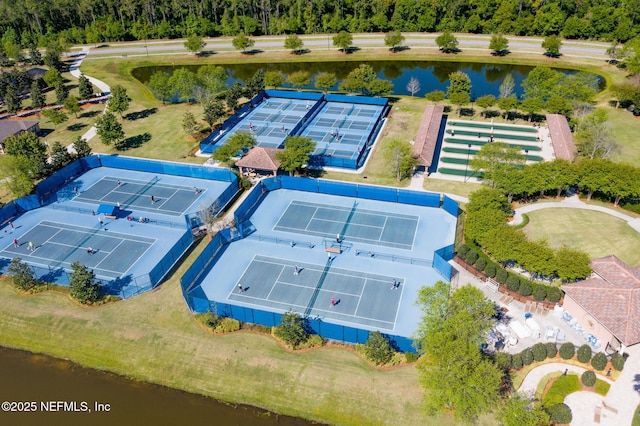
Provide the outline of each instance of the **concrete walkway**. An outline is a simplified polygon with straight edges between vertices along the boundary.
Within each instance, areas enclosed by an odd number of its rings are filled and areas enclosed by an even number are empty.
[[[640,218],[635,218],[608,207],[587,204],[579,199],[578,195],[573,195],[559,202],[543,202],[536,204],[532,204],[521,207],[516,210],[513,221],[509,223],[515,226],[523,222],[522,214],[538,210],[550,208],[570,208],[597,211],[608,214],[626,221],[632,228],[638,232],[640,232]]]
[[[640,345],[627,349],[629,355],[624,368],[617,380],[613,381],[603,375],[597,374],[598,378],[611,384],[610,390],[605,397],[592,392],[577,392],[569,395],[565,398],[565,402],[571,409],[573,417],[571,424],[577,426],[600,425],[610,426],[631,425],[636,407],[640,404],[640,378],[637,374],[640,370]],[[581,375],[586,369],[577,366],[561,363],[548,363],[540,366],[532,370],[526,377],[518,391],[533,397],[539,382],[549,373],[567,371]]]
[[[80,67],[82,62],[90,51],[90,47],[84,46],[81,53],[77,54],[76,58],[70,66],[70,74],[78,79],[81,75]],[[102,81],[90,76],[84,76],[104,94],[108,95],[111,91],[111,87]],[[93,126],[83,134],[82,138],[89,141],[98,134],[95,126]],[[72,143],[67,147],[67,151],[73,154],[76,153]],[[106,109],[108,104],[105,104],[105,111]]]

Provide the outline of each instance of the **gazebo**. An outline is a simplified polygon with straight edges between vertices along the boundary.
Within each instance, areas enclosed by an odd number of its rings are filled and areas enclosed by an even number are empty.
[[[239,169],[241,174],[248,175],[266,174],[275,176],[280,166],[280,162],[276,159],[276,153],[281,150],[272,148],[252,147],[246,155],[236,162],[235,164]]]
[[[640,343],[640,267],[631,267],[615,256],[613,255],[592,261],[591,266],[595,275],[585,280],[562,286],[566,294],[563,307],[577,322],[588,333],[593,335],[606,345],[605,350],[622,352],[629,346]]]

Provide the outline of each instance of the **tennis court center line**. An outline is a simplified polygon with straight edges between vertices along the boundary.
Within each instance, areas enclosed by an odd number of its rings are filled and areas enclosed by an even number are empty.
[[[400,289],[401,291],[398,306],[396,310],[396,314],[394,320],[394,326],[397,321],[400,309],[399,310],[400,303],[402,299],[404,291],[405,286],[407,281],[404,279],[398,278],[398,279],[400,282]]]
[[[64,230],[74,231],[86,233],[91,233],[95,228],[88,227],[76,225],[72,225],[47,221],[42,221],[37,224],[32,229],[39,225],[55,229]],[[157,240],[157,238],[152,238],[139,236],[135,235],[125,234],[115,231],[109,231],[109,235],[103,235],[104,237],[109,238],[116,238],[138,242],[145,243],[155,243]]]
[[[70,267],[71,263],[65,260],[59,261],[55,259],[49,258],[47,257],[35,256],[31,254],[26,260],[31,264],[40,265],[47,268],[55,268],[68,269],[61,266],[68,266]],[[115,274],[120,275],[120,271],[114,271],[106,269],[96,268],[89,268],[95,270],[102,271]],[[37,259],[43,262],[48,262],[50,263],[40,263],[37,261],[32,261],[32,259]],[[57,243],[49,243],[52,245],[57,245]],[[53,265],[50,262],[54,262],[57,264]],[[100,275],[97,272],[96,275]]]
[[[269,300],[271,295],[271,294],[275,288],[275,287],[279,281],[280,278],[286,266],[282,265],[279,273],[272,285],[270,290],[266,297],[266,300]]]
[[[126,275],[146,254],[153,246],[153,244],[151,244],[143,251],[145,252],[141,253],[139,257],[132,263],[130,267],[121,274],[121,276],[126,276]]]

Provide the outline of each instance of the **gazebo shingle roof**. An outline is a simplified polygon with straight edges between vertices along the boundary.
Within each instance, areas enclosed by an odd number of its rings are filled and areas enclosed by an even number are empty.
[[[431,166],[438,138],[442,116],[444,111],[444,107],[439,105],[430,105],[425,108],[416,137],[414,142],[413,149],[414,154],[418,156],[418,160],[420,164],[427,167]]]
[[[278,149],[270,148],[252,147],[246,155],[236,162],[236,166],[260,170],[277,171],[280,166],[280,162],[276,159],[276,154],[279,150]]]
[[[563,286],[565,293],[580,305],[622,342],[627,346],[640,343],[640,268],[632,268],[613,255],[595,260],[590,264],[596,276],[583,281]]]
[[[16,120],[0,120],[0,143],[9,137],[19,133],[23,131],[28,131],[38,124],[38,121]]]
[[[576,150],[572,135],[566,117],[559,114],[546,114],[547,125],[556,157],[560,159],[564,159],[572,162],[575,156]]]

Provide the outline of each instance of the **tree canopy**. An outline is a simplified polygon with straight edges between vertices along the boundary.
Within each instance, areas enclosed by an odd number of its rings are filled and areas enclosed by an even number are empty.
[[[93,270],[89,270],[86,266],[82,265],[79,261],[76,261],[71,264],[72,271],[70,279],[70,291],[71,297],[83,304],[89,304],[94,303],[100,299],[100,286],[97,282],[95,274]]]
[[[230,136],[225,143],[216,150],[214,152],[212,156],[214,160],[222,162],[227,162],[233,157],[235,157],[255,145],[257,141],[254,136],[247,132],[239,131]]]
[[[353,42],[353,38],[352,34],[346,31],[341,31],[333,37],[333,45],[337,47],[347,53],[351,47]]]
[[[201,53],[206,44],[201,36],[195,34],[191,34],[184,43],[185,48],[197,56]]]
[[[288,136],[284,142],[284,149],[276,153],[276,157],[280,163],[280,168],[288,172],[293,175],[295,171],[308,163],[310,154],[315,150],[316,143],[310,137],[296,136]]]
[[[436,43],[441,51],[445,53],[453,53],[458,51],[458,47],[457,47],[459,43],[457,39],[451,32],[452,31],[445,30],[441,35],[436,38]]]
[[[402,178],[408,177],[413,169],[417,165],[417,161],[413,154],[412,147],[408,142],[397,140],[392,140],[386,147],[383,153],[383,155],[388,165],[390,165],[390,170],[395,177],[397,182],[400,182]]]

